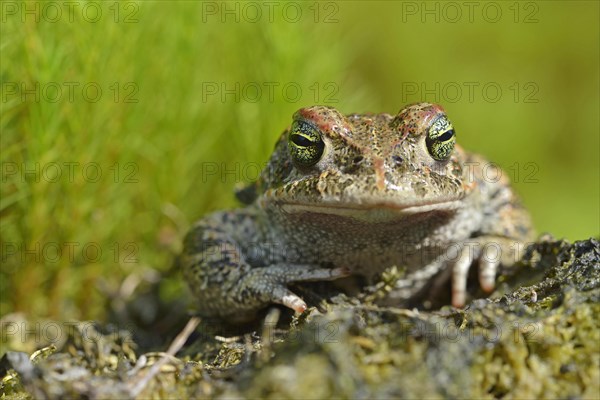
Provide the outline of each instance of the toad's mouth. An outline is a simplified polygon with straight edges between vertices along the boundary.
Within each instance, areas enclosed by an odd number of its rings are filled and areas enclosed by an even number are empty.
[[[420,214],[437,213],[451,214],[464,206],[462,199],[453,199],[451,200],[411,203],[402,203],[386,202],[367,204],[345,203],[339,202],[317,203],[283,202],[279,204],[279,208],[286,214],[320,214],[324,215],[345,217],[368,222],[378,222],[402,219]]]

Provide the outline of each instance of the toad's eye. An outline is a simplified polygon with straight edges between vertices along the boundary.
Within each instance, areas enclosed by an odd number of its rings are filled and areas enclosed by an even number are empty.
[[[433,122],[426,136],[426,146],[431,157],[438,161],[445,161],[449,159],[454,147],[456,141],[455,132],[450,122],[445,115],[441,115]]]
[[[321,134],[316,127],[304,121],[298,120],[293,122],[288,138],[288,147],[294,163],[301,167],[309,167],[317,163],[321,157],[323,153],[325,145],[321,137]]]

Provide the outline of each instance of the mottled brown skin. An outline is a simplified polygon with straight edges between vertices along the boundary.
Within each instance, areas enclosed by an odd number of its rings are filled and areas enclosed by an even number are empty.
[[[403,108],[396,116],[385,114],[355,114],[344,116],[333,108],[318,106],[301,109],[294,116],[294,125],[284,132],[259,180],[239,193],[238,197],[249,205],[245,208],[211,214],[196,223],[185,239],[180,265],[197,300],[200,314],[211,316],[249,318],[259,309],[271,303],[280,303],[298,312],[306,310],[306,303],[287,288],[287,284],[308,281],[333,280],[353,274],[372,278],[394,264],[406,268],[406,274],[385,302],[401,306],[424,288],[437,288],[450,278],[452,286],[452,305],[459,307],[465,305],[467,273],[471,264],[478,264],[480,286],[487,291],[492,291],[499,265],[510,266],[517,261],[524,243],[534,235],[528,214],[521,206],[505,177],[497,181],[485,180],[482,172],[487,163],[483,158],[466,152],[454,143],[454,131],[441,106],[421,102]]]

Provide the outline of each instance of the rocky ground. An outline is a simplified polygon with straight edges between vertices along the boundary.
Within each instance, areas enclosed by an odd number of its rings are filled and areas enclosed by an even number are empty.
[[[336,295],[296,319],[275,308],[253,325],[225,326],[220,322],[192,318],[171,345],[157,346],[165,352],[149,352],[142,335],[132,335],[124,329],[112,329],[87,322],[70,323],[67,334],[34,352],[6,351],[0,361],[1,398],[230,398],[465,398],[600,398],[600,245],[595,239],[572,243],[548,239],[530,246],[520,266],[500,282],[496,292],[488,299],[477,299],[462,311],[447,306],[431,311],[382,307],[377,304],[399,272],[391,269],[379,285],[357,298]],[[11,340],[36,340],[21,331],[29,329],[14,317],[2,319],[2,343],[11,351]],[[45,322],[46,336],[53,325]]]

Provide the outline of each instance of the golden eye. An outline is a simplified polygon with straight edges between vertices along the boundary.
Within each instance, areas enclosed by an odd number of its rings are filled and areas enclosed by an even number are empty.
[[[452,153],[456,141],[455,132],[450,122],[445,115],[441,115],[433,122],[426,136],[426,146],[431,157],[438,161],[445,161],[449,159]]]
[[[311,124],[301,120],[297,120],[293,122],[288,138],[288,147],[294,163],[301,167],[309,167],[317,163],[320,159],[323,153],[325,145],[317,128],[312,125]]]

